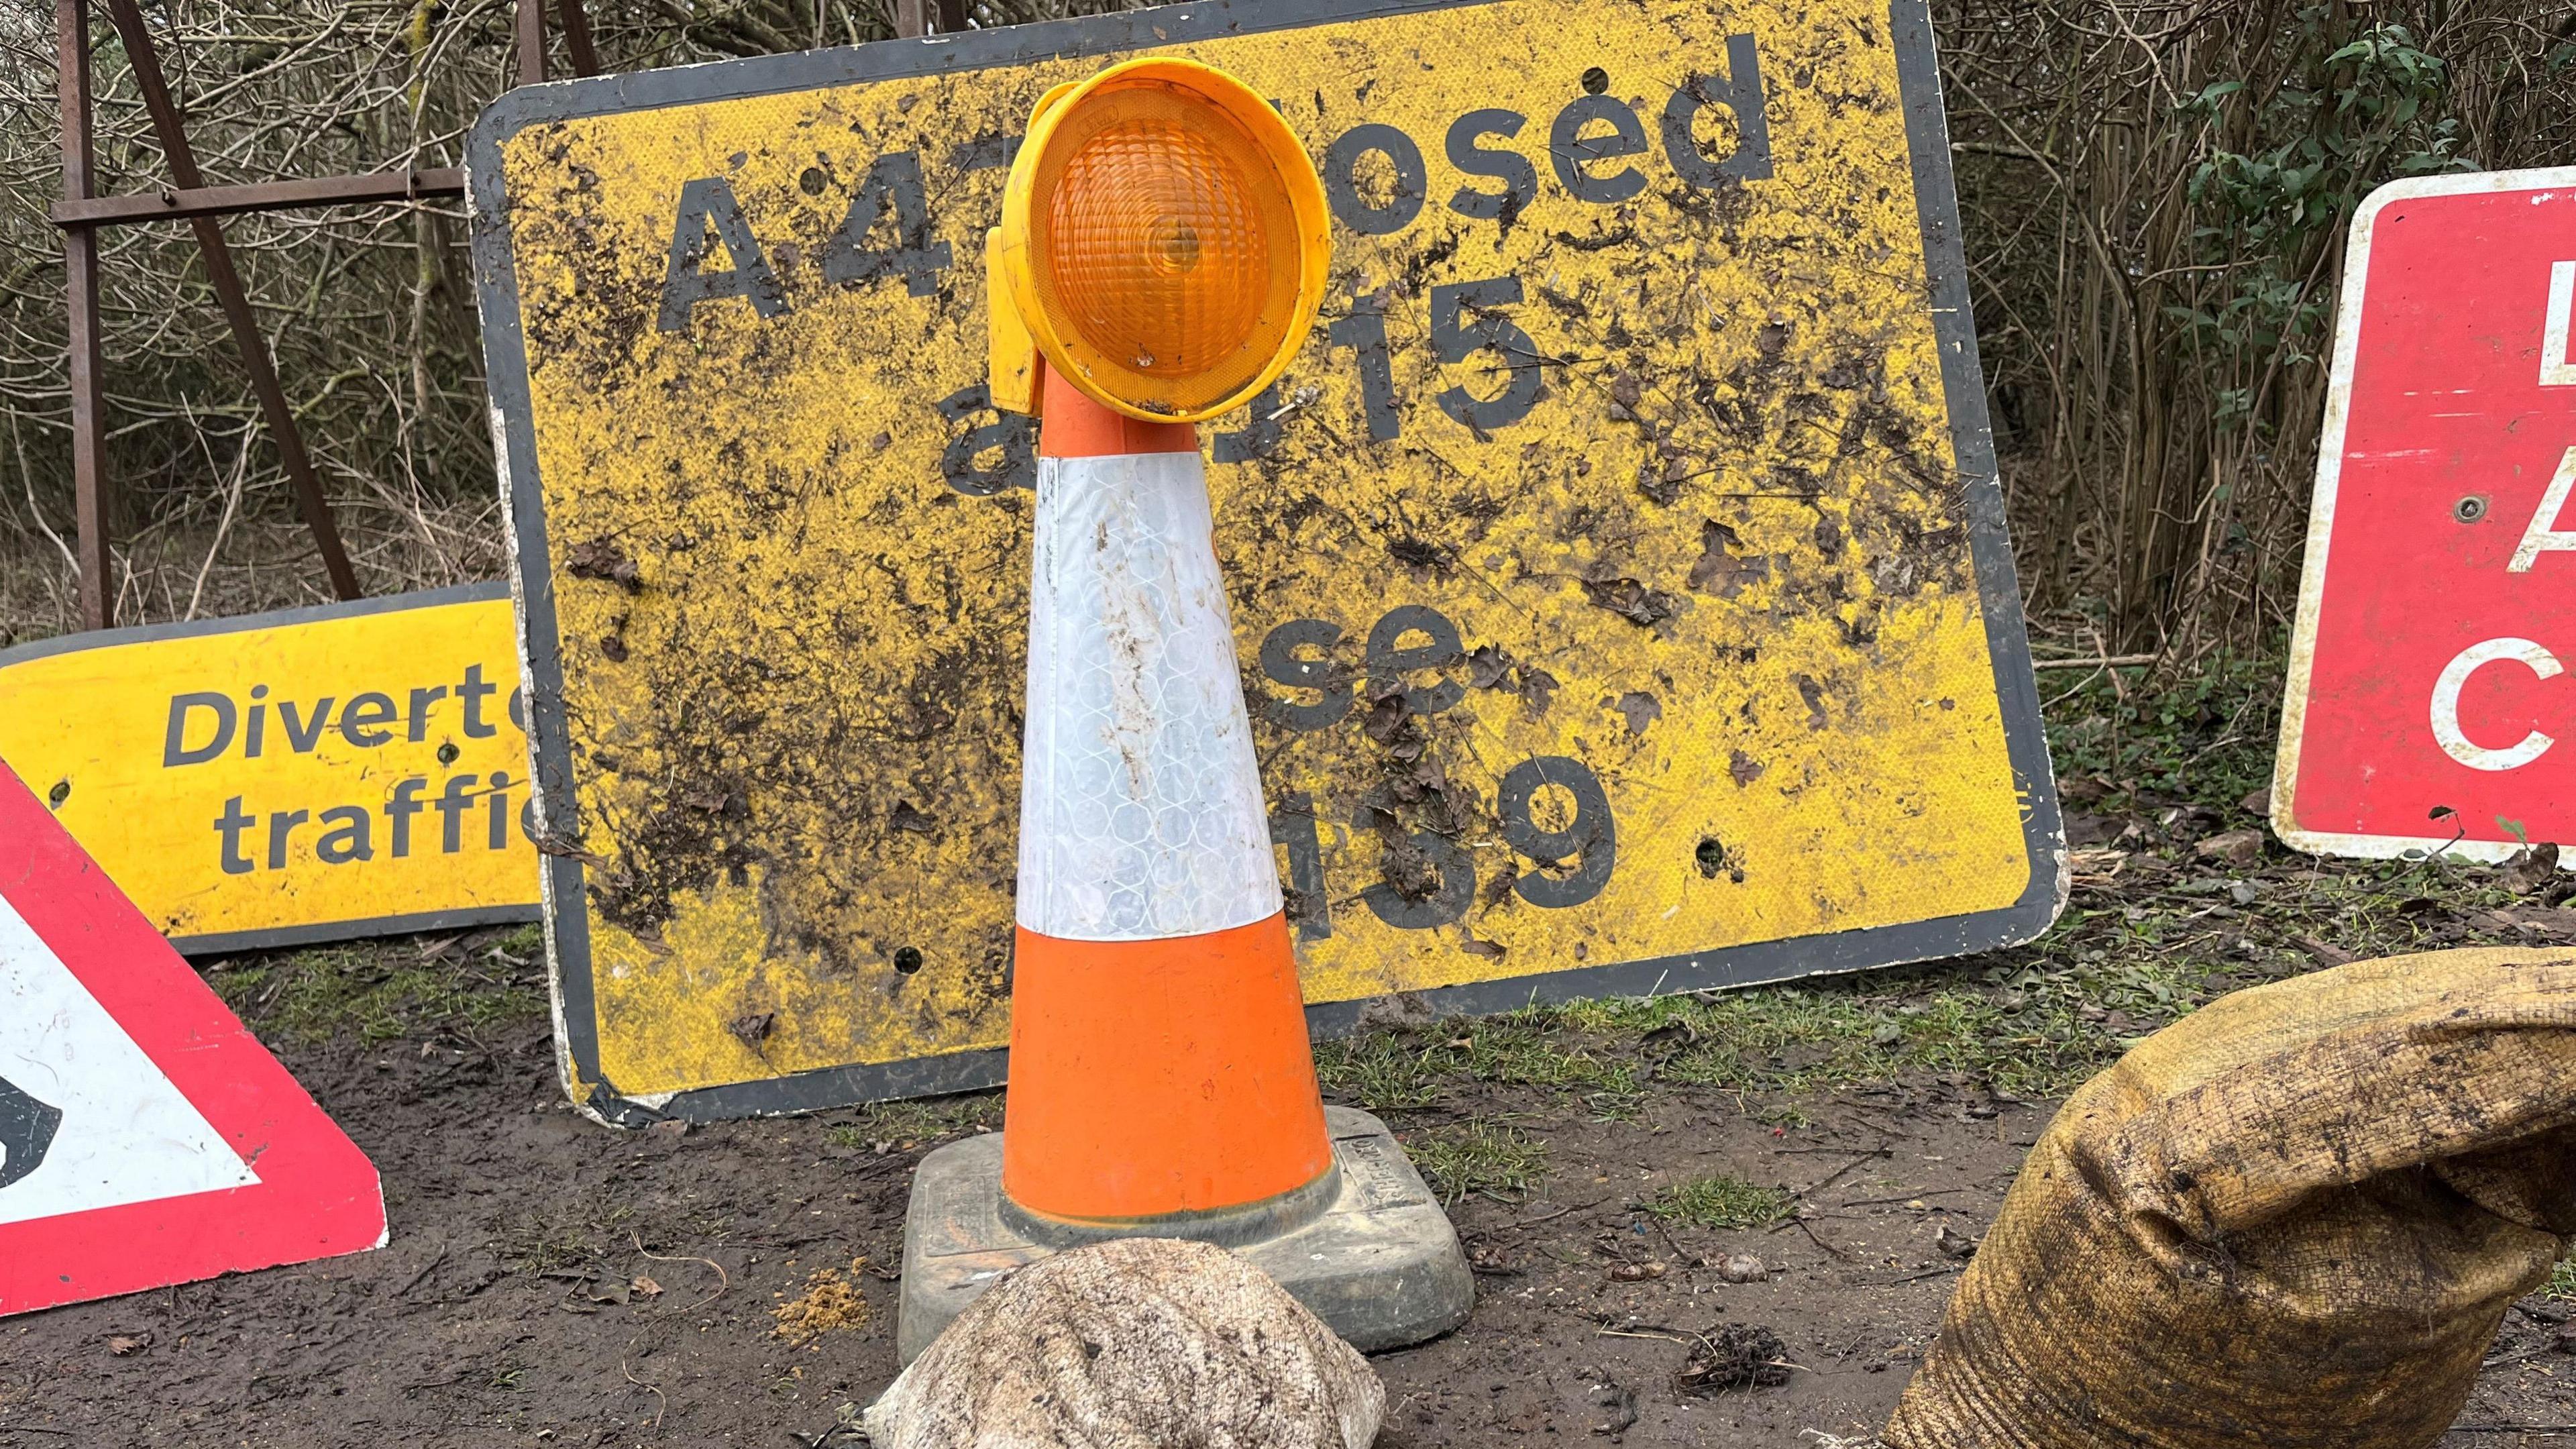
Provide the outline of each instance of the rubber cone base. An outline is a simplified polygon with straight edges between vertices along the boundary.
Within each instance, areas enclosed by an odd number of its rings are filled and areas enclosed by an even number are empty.
[[[1474,1281],[1451,1223],[1382,1121],[1355,1108],[1324,1109],[1340,1178],[1332,1204],[1321,1216],[1285,1234],[1232,1244],[1233,1251],[1270,1275],[1355,1348],[1370,1353],[1425,1341],[1464,1323],[1473,1302]],[[950,1144],[927,1155],[917,1172],[908,1208],[897,1339],[900,1363],[910,1364],[966,1306],[1010,1271],[1058,1252],[1009,1225],[1000,1186],[1003,1134],[984,1134]]]

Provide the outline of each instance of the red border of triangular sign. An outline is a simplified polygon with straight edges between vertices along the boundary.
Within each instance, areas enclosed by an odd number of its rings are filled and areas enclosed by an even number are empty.
[[[10,769],[0,763],[0,894],[259,1177],[257,1184],[0,1225],[0,1316],[374,1248],[387,1241],[380,1180],[368,1159],[182,959]]]

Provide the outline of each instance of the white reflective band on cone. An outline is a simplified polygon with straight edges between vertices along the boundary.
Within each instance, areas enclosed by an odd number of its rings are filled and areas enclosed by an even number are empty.
[[[1023,929],[1066,940],[1140,940],[1208,933],[1251,924],[1283,910],[1225,595],[1214,552],[1203,465],[1197,452],[1039,459],[1016,913]]]

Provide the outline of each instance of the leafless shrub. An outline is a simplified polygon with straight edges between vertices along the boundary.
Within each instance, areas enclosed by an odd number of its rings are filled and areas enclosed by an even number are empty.
[[[2368,190],[2400,175],[2568,162],[2576,154],[2575,9],[2525,0],[2396,0],[2383,4],[2249,0],[1938,0],[1943,63],[1980,329],[2027,594],[2042,629],[2112,652],[2169,648],[2185,658],[2215,644],[2273,639],[2294,603],[2347,222]]]

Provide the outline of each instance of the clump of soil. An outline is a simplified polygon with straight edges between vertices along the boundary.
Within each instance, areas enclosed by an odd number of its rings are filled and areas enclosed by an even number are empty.
[[[860,1329],[870,1321],[870,1309],[854,1280],[866,1267],[866,1258],[853,1259],[847,1272],[836,1268],[819,1269],[809,1275],[803,1294],[780,1302],[772,1311],[776,1322],[772,1334],[794,1346],[805,1346],[831,1332]]]
[[[1785,1345],[1775,1332],[1763,1325],[1728,1324],[1709,1334],[1698,1335],[1683,1368],[1675,1375],[1675,1388],[1686,1395],[1709,1396],[1731,1390],[1781,1386],[1789,1381],[1792,1365],[1787,1361]]]

